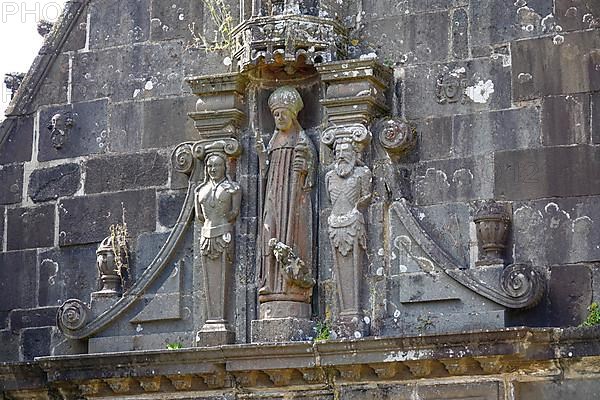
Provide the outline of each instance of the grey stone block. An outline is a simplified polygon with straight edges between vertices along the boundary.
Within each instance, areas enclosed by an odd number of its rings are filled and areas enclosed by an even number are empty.
[[[596,93],[591,96],[592,102],[591,106],[592,114],[591,120],[592,124],[591,128],[592,134],[592,144],[600,144],[600,93]]]
[[[73,58],[73,80],[81,83],[73,87],[73,101],[82,101],[106,97],[110,97],[112,102],[119,102],[181,94],[183,82],[181,55],[183,50],[181,41],[169,41],[158,44],[148,43],[75,54]],[[155,60],[170,60],[167,62],[159,62]]]
[[[600,194],[600,176],[597,172],[600,167],[600,149],[595,147],[580,145],[572,147],[558,147],[509,151],[500,151],[495,154],[494,164],[494,193],[497,198],[516,200],[560,196],[580,196]]]
[[[413,183],[413,188],[416,204],[424,205],[448,202],[466,201],[480,199],[491,198],[493,189],[493,162],[490,156],[479,156],[470,158],[460,158],[422,162],[417,166]]]
[[[224,63],[225,58],[231,56],[226,50],[211,52],[207,52],[203,49],[196,47],[187,47],[183,52],[182,59],[184,76],[196,76],[214,74],[224,73],[228,72],[228,67]],[[183,88],[186,93],[192,93],[185,83]]]
[[[74,246],[66,248],[48,250],[39,254],[39,306],[58,306],[68,299],[77,298],[89,304],[91,292],[98,289],[98,273],[96,265],[96,254],[97,244],[85,246]]]
[[[87,19],[89,8],[86,8],[81,14],[67,37],[65,42],[61,48],[62,52],[75,51],[85,48],[86,43],[87,39]]]
[[[454,59],[464,59],[469,57],[469,26],[468,15],[465,8],[455,9],[452,13],[451,28],[452,35],[451,46],[451,54]]]
[[[11,361],[19,361],[19,338],[18,334],[16,334],[9,330],[0,330],[0,360],[4,362]]]
[[[568,264],[593,261],[600,259],[600,231],[597,227],[600,214],[599,196],[577,197],[543,200],[528,202],[518,202],[513,205],[514,210],[512,231],[514,252],[518,262],[531,262],[540,266]]]
[[[437,64],[426,64],[404,67],[405,96],[403,98],[406,119],[412,119],[428,118],[432,116],[451,116],[459,114],[468,114],[483,111],[511,108],[511,67],[502,56],[487,58],[480,58],[466,61]],[[442,102],[438,96],[438,78],[447,81],[455,76],[461,83],[457,90],[461,91],[470,90],[475,101],[467,96],[460,98],[455,102]],[[480,96],[483,89],[485,94]],[[493,83],[493,92],[490,90]]]
[[[493,152],[499,150],[508,150],[540,147],[540,113],[538,108],[534,107],[458,116],[453,118],[453,140],[452,144],[453,154],[459,157],[466,157]]]
[[[590,379],[578,379],[554,381],[524,382],[514,382],[514,392],[518,400],[540,399],[547,400],[562,400],[570,398],[580,400],[596,400],[600,391],[600,381],[595,378]]]
[[[89,10],[90,14],[90,48],[94,49],[98,48],[118,46],[125,44],[131,44],[148,40],[149,38],[150,20],[150,1],[144,0],[131,0],[126,2],[110,0],[100,0],[91,3]]]
[[[447,204],[430,206],[415,208],[415,212],[419,217],[420,223],[426,231],[439,246],[455,259],[458,264],[465,267],[469,267],[469,226],[471,219],[469,205],[460,203],[458,204]]]
[[[191,119],[186,114],[195,110],[195,105],[197,98],[193,96],[180,97],[158,100],[154,100],[144,104],[143,117],[144,129],[142,139],[142,148],[163,148],[167,146],[175,145],[185,141],[193,140],[197,140],[198,134]]]
[[[544,145],[551,146],[577,144],[585,144],[589,142],[590,132],[590,96],[586,94],[584,95],[552,96],[546,97],[542,100],[542,141]]]
[[[482,400],[500,400],[504,395],[504,388],[502,384],[498,382],[470,382],[468,383],[441,383],[433,385],[417,385],[418,398],[424,400],[438,400],[442,399],[461,400],[469,400],[473,399]]]
[[[107,100],[103,99],[95,101],[62,106],[54,106],[43,110],[40,114],[40,131],[38,161],[45,161],[64,158],[68,158],[91,154],[105,152],[105,143],[108,135],[107,114]],[[47,128],[53,116],[58,113],[64,114],[71,113],[73,118],[73,127],[67,132],[64,144],[59,148],[55,148],[52,143],[51,131]]]
[[[14,331],[18,331],[26,328],[56,326],[56,318],[58,307],[40,307],[42,308],[26,309],[19,309],[11,311],[9,316],[10,320],[10,329]]]
[[[597,50],[600,46],[600,37],[594,29],[590,31],[565,33],[554,36],[518,41],[511,46],[512,62],[512,83],[514,100],[528,100],[548,95],[555,95],[588,92],[600,89],[600,75],[596,70],[596,66],[600,61],[600,54]],[[556,79],[559,75],[562,79]]]
[[[160,41],[178,38],[184,38],[191,41],[192,35],[189,26],[195,23],[199,29],[203,16],[204,3],[193,0],[186,0],[180,1],[175,5],[168,2],[154,0],[152,3],[151,12],[150,39],[154,41]]]
[[[182,209],[186,194],[184,191],[180,191],[173,193],[160,193],[158,200],[158,222],[163,226],[169,228],[173,228]]]
[[[98,158],[92,158],[85,163],[86,176],[85,185],[85,193],[96,193],[127,190],[156,186],[162,186],[167,183],[168,175],[167,163],[170,162],[161,153],[155,152],[149,152],[126,155],[110,156]]]
[[[366,0],[363,5],[366,15],[371,18],[380,18],[394,16],[398,16],[410,14],[444,10],[468,5],[469,0]]]
[[[137,237],[137,242],[131,254],[131,258],[133,265],[133,270],[131,271],[134,277],[139,277],[150,264],[166,241],[168,237],[169,233],[143,233]]]
[[[537,0],[520,3],[501,0],[490,0],[483,3],[475,0],[471,0],[470,15],[472,45],[480,47],[484,47],[492,44],[509,42],[521,38],[537,36],[543,32],[542,19],[552,12],[552,0]]]
[[[553,266],[550,271],[550,278],[548,290],[549,304],[549,315],[552,317],[550,322],[551,326],[577,326],[584,321],[588,313],[587,309],[592,300],[592,277],[591,270],[585,265],[569,265],[565,266]]]
[[[10,235],[7,235],[7,250],[16,250],[40,247],[52,247],[54,243],[55,204],[49,204],[40,206],[9,209],[7,215],[7,229]]]
[[[453,128],[452,117],[444,117],[440,118],[432,118],[421,120],[414,122],[416,130],[419,135],[419,150],[420,160],[442,159],[451,157],[452,145],[452,130]]]
[[[0,182],[3,188],[0,192],[0,204],[11,204],[18,203],[22,200],[23,182],[23,164],[14,164],[10,165],[6,165],[0,166]]]
[[[366,399],[389,400],[411,400],[413,398],[414,385],[410,384],[378,384],[374,385],[342,385],[339,390],[339,398],[346,400],[362,400]]]
[[[555,16],[557,24],[560,25],[563,31],[580,30],[592,28],[596,28],[600,26],[600,3],[594,0],[555,0]]]
[[[59,197],[68,196],[74,194],[80,187],[81,174],[79,164],[64,164],[54,167],[39,169],[32,172],[29,183],[28,190],[29,197],[35,202],[39,202],[56,199]]]
[[[253,320],[251,323],[251,334],[253,343],[270,342],[285,342],[313,340],[315,333],[315,322],[310,320],[295,318],[275,318],[273,319],[267,319]]]
[[[0,253],[0,310],[7,311],[18,308],[32,308],[37,305],[36,286],[37,279],[35,266],[36,262],[36,251],[30,250],[28,251],[16,251]]]
[[[131,237],[136,237],[142,232],[154,231],[156,226],[156,203],[154,190],[141,190],[139,191],[129,191],[110,194],[93,195],[61,200],[59,204],[59,244],[62,246],[100,242],[110,233],[109,229],[110,225],[122,222],[124,217]]]
[[[33,134],[33,116],[15,118],[16,121],[9,132],[4,133],[3,131],[9,127],[8,119],[4,121],[1,128],[0,135],[5,138],[0,146],[0,164],[7,164],[17,162],[28,161],[31,159]]]
[[[403,15],[374,19],[366,22],[365,39],[370,45],[378,49],[378,53],[389,62],[404,62],[410,64],[437,61],[443,61],[448,59],[450,19],[447,11],[436,12],[408,15]],[[430,29],[433,25],[437,29]]]
[[[32,360],[36,357],[50,356],[51,336],[54,328],[48,327],[43,327],[41,328],[28,328],[21,331],[20,347],[22,359],[27,361]]]
[[[42,80],[38,91],[33,98],[27,109],[28,112],[33,113],[41,106],[48,105],[63,104],[67,103],[67,95],[69,83],[69,56],[66,54],[59,54],[54,60],[45,76]]]
[[[138,151],[141,147],[141,138],[143,130],[143,111],[144,103],[133,101],[114,104],[109,104],[109,131],[107,145],[107,151],[111,152],[122,153]]]

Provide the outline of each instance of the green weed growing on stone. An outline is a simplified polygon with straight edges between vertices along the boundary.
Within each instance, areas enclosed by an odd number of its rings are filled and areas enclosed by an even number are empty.
[[[177,342],[173,343],[168,343],[167,345],[167,349],[169,350],[173,350],[182,349],[183,347],[184,346],[180,343]]]
[[[586,319],[581,325],[581,326],[588,327],[600,325],[600,307],[597,302],[593,302],[588,308],[589,313]]]
[[[325,321],[318,321],[315,328],[316,332],[315,340],[317,341],[321,341],[330,339],[331,335],[331,330],[327,322]]]
[[[196,27],[195,23],[190,24],[189,28],[195,41],[201,45],[207,52],[214,52],[222,50],[232,51],[234,42],[232,34],[233,30],[233,19],[230,7],[224,0],[202,0],[205,6],[205,11],[207,11],[214,26],[214,37],[210,38],[196,32]]]

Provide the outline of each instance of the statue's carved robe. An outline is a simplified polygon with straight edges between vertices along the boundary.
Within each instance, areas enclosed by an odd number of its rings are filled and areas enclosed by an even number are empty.
[[[276,131],[268,146],[269,161],[265,177],[266,181],[263,204],[262,225],[260,229],[259,247],[260,255],[259,283],[262,287],[259,292],[262,301],[277,300],[309,301],[310,297],[294,292],[294,288],[288,287],[282,266],[275,258],[269,245],[271,237],[291,247],[296,255],[312,270],[313,222],[311,192],[313,187],[316,153],[312,143],[303,130],[298,131],[286,134]],[[295,148],[299,145],[305,145],[307,149],[305,156],[306,162],[306,172],[300,173],[294,171]]]

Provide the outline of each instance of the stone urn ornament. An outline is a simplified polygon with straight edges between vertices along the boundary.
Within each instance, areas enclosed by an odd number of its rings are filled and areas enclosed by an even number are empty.
[[[97,256],[97,266],[100,277],[101,284],[101,288],[99,292],[107,296],[111,295],[116,296],[120,295],[121,291],[121,284],[122,280],[118,270],[115,252],[113,246],[113,238],[109,236],[102,241],[96,252]]]
[[[477,211],[474,217],[474,222],[476,226],[476,231],[478,243],[479,253],[478,261],[476,263],[477,266],[504,264],[504,252],[506,247],[510,225],[510,216],[505,206],[493,200],[486,200]]]

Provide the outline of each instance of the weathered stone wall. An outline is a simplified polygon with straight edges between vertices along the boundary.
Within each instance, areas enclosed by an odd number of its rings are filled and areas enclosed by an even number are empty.
[[[360,28],[353,34],[353,56],[375,54],[394,71],[394,115],[403,116],[415,125],[419,136],[417,152],[393,166],[406,183],[394,185],[390,198],[410,197],[423,214],[422,223],[443,248],[466,267],[474,260],[476,244],[471,217],[479,199],[493,198],[509,202],[513,220],[508,256],[512,262],[532,262],[546,270],[550,288],[540,306],[524,312],[512,312],[507,319],[513,325],[560,326],[580,324],[592,299],[596,301],[600,255],[600,180],[597,172],[600,168],[600,80],[599,5],[593,0],[480,1],[457,0],[415,1],[365,0],[361,2],[323,2],[323,9]],[[69,10],[84,7],[64,42],[42,48],[39,61],[53,58],[36,92],[27,92],[2,125],[0,217],[0,360],[25,360],[51,353],[57,307],[71,297],[86,301],[98,285],[94,252],[113,224],[126,220],[131,236],[134,278],[140,275],[164,241],[181,208],[187,181],[169,167],[169,155],[176,144],[198,137],[186,113],[193,110],[196,100],[183,80],[186,76],[227,72],[227,53],[198,50],[188,26],[195,21],[196,34],[212,35],[213,24],[201,1],[94,0],[69,2]],[[73,124],[61,148],[54,147],[48,124],[56,113],[73,115]],[[386,175],[375,171],[375,201],[369,215],[383,215]],[[370,248],[373,280],[388,267]],[[247,188],[257,183],[240,169],[238,179]],[[248,190],[244,207],[248,216],[256,195]],[[383,230],[377,217],[371,219],[372,233]],[[238,2],[231,1],[233,17],[237,23]],[[253,310],[238,310],[250,319]],[[249,149],[253,144],[249,137],[242,144]],[[252,281],[251,272],[239,282]],[[324,289],[329,273],[323,269]],[[252,266],[250,254],[245,265]]]

